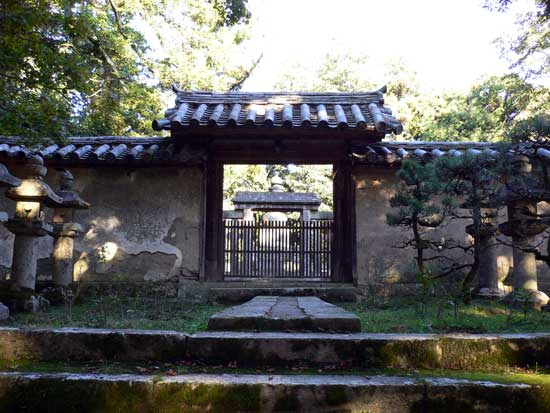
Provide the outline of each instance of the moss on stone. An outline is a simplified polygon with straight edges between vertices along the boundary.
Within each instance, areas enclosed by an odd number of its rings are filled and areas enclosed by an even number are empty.
[[[485,339],[469,339],[442,337],[428,340],[398,340],[378,345],[373,344],[367,356],[367,367],[413,368],[432,368],[492,370],[505,367],[533,365],[538,362],[543,364],[539,358],[545,354],[545,348],[537,349],[531,348],[531,343],[526,344],[511,339],[501,338],[493,340]]]
[[[348,402],[348,396],[346,390],[346,386],[332,386],[330,391],[326,392],[325,398],[325,402],[327,406],[341,406]]]
[[[279,397],[274,404],[273,410],[277,412],[287,412],[300,411],[302,406],[302,405],[296,393],[292,392],[293,393],[285,392],[285,394]]]
[[[253,412],[261,410],[261,385],[236,385],[208,384],[197,384],[173,385],[165,383],[160,383],[155,386],[153,397],[153,405],[157,407],[162,407],[162,411],[167,413],[171,412],[190,411],[227,412],[229,407],[234,411],[242,411]]]

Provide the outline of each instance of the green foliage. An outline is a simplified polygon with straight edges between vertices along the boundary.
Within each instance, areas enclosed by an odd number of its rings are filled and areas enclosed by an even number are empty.
[[[485,0],[484,6],[490,10],[496,10],[500,12],[506,12],[513,0]],[[550,17],[550,0],[535,0],[535,4],[537,8],[537,14],[542,15],[540,16]]]
[[[390,206],[395,209],[386,215],[386,220],[389,226],[399,226],[412,232],[412,236],[401,244],[400,248],[414,248],[416,252],[416,261],[419,275],[428,276],[430,271],[425,262],[435,257],[426,257],[426,252],[432,250],[438,251],[441,245],[425,236],[426,228],[435,228],[442,224],[445,218],[447,201],[443,202],[438,196],[443,188],[443,184],[437,175],[437,171],[433,163],[423,163],[413,160],[404,160],[397,175],[402,181],[398,186],[396,192],[390,199]]]
[[[411,135],[424,140],[443,141],[452,141],[456,140],[490,142],[500,141],[504,140],[508,132],[518,120],[546,110],[548,106],[547,97],[550,90],[541,86],[536,87],[514,74],[498,77],[491,77],[472,88],[467,95],[448,95],[437,98],[427,98],[418,108],[412,123],[409,127]]]
[[[224,180],[223,184],[224,194],[224,209],[229,208],[232,198],[236,195],[237,191],[253,191],[258,192],[267,191],[270,185],[267,174],[267,171],[264,165],[224,165]]]
[[[455,93],[436,95],[421,92],[415,73],[411,71],[403,60],[387,62],[383,81],[387,81],[388,89],[386,101],[404,125],[405,130],[400,139],[411,138],[432,141],[502,141],[518,121],[550,110],[550,88],[533,85],[516,74],[489,77],[473,87],[466,94]],[[336,54],[328,53],[318,67],[311,69],[295,64],[275,85],[275,89],[295,91],[299,90],[320,91],[363,91],[376,89],[382,82],[372,77],[368,69],[369,59],[366,55],[356,56],[346,53]]]
[[[287,91],[342,92],[365,91],[376,89],[376,85],[364,75],[368,72],[368,65],[369,61],[368,57],[361,55],[357,56],[350,53],[331,53],[326,54],[318,67],[312,70],[300,64],[296,64],[289,69],[274,85],[275,90]]]
[[[422,220],[428,221],[435,215],[441,212],[440,206],[433,202],[434,196],[440,192],[442,188],[442,184],[438,178],[434,164],[430,163],[425,164],[412,160],[405,160],[402,164],[397,176],[403,181],[398,187],[397,192],[390,199],[390,204],[393,208],[397,208],[396,212],[388,213],[387,218],[388,224],[394,226],[402,226],[409,227],[416,221],[417,223]]]
[[[224,170],[224,202],[225,208],[230,207],[230,201],[235,195],[237,191],[268,191],[271,185],[271,178],[276,174],[280,176],[284,181],[285,189],[290,192],[313,192],[318,195],[322,202],[320,210],[332,210],[333,204],[332,169],[332,165],[225,165]]]
[[[271,165],[269,174],[270,178],[276,172],[283,180],[288,191],[293,192],[312,192],[318,195],[322,203],[320,207],[321,210],[332,210],[333,206],[333,185],[332,176],[333,170],[332,165],[291,165],[281,166]]]
[[[21,135],[29,138],[66,136],[73,134],[141,134],[150,132],[150,121],[161,111],[161,86],[165,87],[175,80],[184,87],[225,89],[249,74],[245,68],[226,58],[245,37],[243,23],[248,19],[245,0],[218,0],[210,2],[195,0],[128,0],[124,1],[108,0],[79,1],[75,0],[24,0],[17,2],[1,2],[0,9],[2,28],[0,35],[0,124],[3,134]],[[152,57],[151,41],[166,54],[160,58]]]
[[[247,8],[247,4],[248,0],[208,0],[213,4],[215,9],[220,17],[220,21],[219,25],[231,26],[239,23],[248,22],[251,16]]]
[[[550,141],[550,114],[540,114],[520,121],[511,129],[508,132],[507,136],[512,142],[517,143],[529,141],[541,143]]]
[[[235,5],[245,5],[246,1],[238,0],[169,0],[168,8],[170,12],[148,17],[144,23],[154,34],[150,42],[157,42],[154,66],[155,76],[160,82],[161,86],[166,89],[175,84],[185,90],[216,90],[220,91],[237,89],[248,76],[258,61],[243,60],[239,51],[248,36],[248,26],[243,23],[249,20],[245,15],[236,14],[228,21],[233,21],[238,17],[239,24],[227,25],[227,18]],[[221,24],[221,17],[226,24]]]
[[[499,39],[498,40],[503,56],[508,58],[512,63],[511,68],[516,70],[527,78],[545,78],[550,72],[550,1],[546,0],[537,0],[535,3],[537,7],[519,17],[516,23],[517,30],[512,34]],[[504,11],[510,0],[503,0],[497,2],[504,6],[499,9]]]

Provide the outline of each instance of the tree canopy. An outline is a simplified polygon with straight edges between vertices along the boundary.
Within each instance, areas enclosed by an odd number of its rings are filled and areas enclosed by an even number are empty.
[[[517,29],[514,33],[499,39],[500,48],[503,56],[509,59],[511,63],[511,69],[515,70],[527,78],[540,78],[549,74],[550,70],[550,0],[535,0],[533,9],[518,17],[516,24]],[[514,0],[486,0],[485,7],[502,12],[506,12]]]
[[[427,97],[417,101],[418,107],[409,127],[412,136],[423,140],[446,141],[499,141],[506,140],[510,131],[514,128],[517,122],[545,112],[550,108],[549,103],[550,89],[540,86],[535,86],[516,74],[510,74],[503,76],[493,76],[474,86],[465,94],[450,94],[437,97]]]
[[[124,0],[22,0],[0,2],[1,27],[0,34],[0,126],[4,134],[20,135],[28,138],[108,134],[140,134],[149,132],[150,122],[161,109],[161,90],[178,81],[183,87],[225,89],[239,84],[249,75],[252,62],[240,64],[229,58],[245,39],[249,15],[245,0]],[[159,57],[151,52],[154,46],[164,51]]]

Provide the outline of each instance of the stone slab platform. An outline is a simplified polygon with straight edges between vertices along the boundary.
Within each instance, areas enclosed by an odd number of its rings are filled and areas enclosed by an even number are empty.
[[[93,362],[110,361],[131,362],[196,361],[209,365],[235,363],[240,367],[292,367],[298,365],[305,367],[341,366],[341,368],[385,368],[452,369],[479,370],[509,367],[550,366],[550,333],[522,334],[444,334],[354,334],[247,332],[203,332],[190,335],[172,331],[118,330],[71,328],[49,329],[0,327],[0,360],[23,361],[74,361]]]
[[[549,390],[545,387],[525,384],[508,384],[440,378],[420,378],[381,376],[312,375],[270,375],[198,374],[163,377],[142,376],[129,374],[117,375],[50,373],[25,373],[9,372],[0,374],[0,412],[30,411],[35,412],[137,412],[144,413],[176,411],[224,412],[265,412],[284,411],[333,412],[337,411],[381,413],[426,412],[531,412],[548,412],[550,401],[543,395]]]
[[[267,331],[336,332],[360,332],[361,327],[359,318],[353,314],[341,308],[315,297],[291,297],[269,296],[258,296],[243,304],[222,310],[209,318],[208,330],[227,331]]]
[[[236,304],[243,303],[257,296],[314,296],[331,303],[350,302],[356,302],[359,293],[353,285],[347,284],[329,284],[319,285],[310,282],[303,285],[296,283],[285,283],[285,285],[275,285],[276,281],[272,279],[267,283],[249,281],[245,283],[232,282],[222,286],[219,283],[207,284],[209,301],[227,304]]]

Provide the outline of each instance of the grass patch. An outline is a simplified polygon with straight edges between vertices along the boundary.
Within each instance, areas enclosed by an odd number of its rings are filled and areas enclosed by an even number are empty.
[[[383,300],[371,300],[364,302],[341,304],[344,308],[358,316],[361,320],[363,332],[374,333],[449,333],[453,332],[470,333],[501,333],[550,332],[550,312],[538,312],[530,309],[516,308],[511,308],[497,301],[475,300],[466,305],[452,300],[433,297],[421,304],[417,298],[408,297]]]
[[[451,300],[433,297],[420,303],[418,298],[406,297],[385,300],[373,299],[365,302],[351,303],[343,303],[339,305],[357,315],[361,320],[363,332],[374,333],[503,333],[550,332],[550,312],[540,312],[519,308],[514,309],[495,301],[474,300],[467,305]],[[192,333],[206,330],[209,317],[227,306],[199,303],[171,298],[126,297],[115,295],[106,295],[87,300],[70,308],[62,306],[52,307],[49,312],[34,314],[16,314],[1,324],[8,326],[35,327],[79,327],[133,329],[171,330]]]
[[[89,300],[81,304],[74,305],[70,308],[62,306],[51,307],[48,312],[33,314],[15,314],[2,325],[28,327],[78,327],[101,328],[169,330],[182,331],[191,333],[207,329],[208,317],[226,307],[221,305],[204,304],[165,298],[161,299],[138,297],[121,297],[113,295]]]

